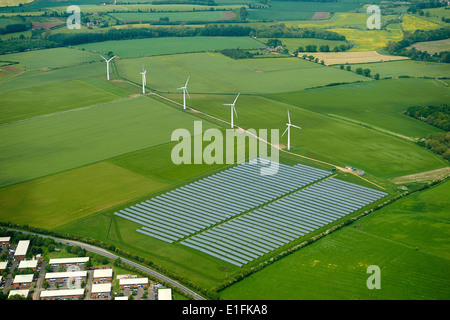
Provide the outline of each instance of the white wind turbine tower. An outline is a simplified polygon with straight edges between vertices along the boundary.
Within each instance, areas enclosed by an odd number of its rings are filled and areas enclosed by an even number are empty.
[[[290,128],[291,126],[296,128],[300,129],[302,128],[292,124],[291,123],[289,112],[289,109],[288,111],[288,123],[286,123],[287,127],[283,134],[282,133],[282,137],[286,132],[287,130],[288,134],[288,142],[287,149],[290,150]]]
[[[110,61],[114,59],[116,56],[114,56],[108,60],[109,59],[107,59],[102,56],[101,56],[105,61],[107,64],[107,80],[109,80],[109,65]]]
[[[143,72],[139,73],[142,75],[142,93],[145,94],[146,78],[146,71],[143,66]]]
[[[183,106],[185,110],[186,108],[186,94],[187,94],[189,98],[190,100],[190,98],[189,94],[187,90],[187,86],[190,76],[188,76],[185,86],[178,88],[178,90],[183,90]]]
[[[231,106],[230,110],[231,112],[231,128],[235,127],[234,126],[233,119],[234,121],[233,115],[233,111],[235,114],[237,118],[237,113],[235,108],[235,104],[240,94],[239,92],[235,99],[233,103],[231,104],[225,104],[223,105]]]

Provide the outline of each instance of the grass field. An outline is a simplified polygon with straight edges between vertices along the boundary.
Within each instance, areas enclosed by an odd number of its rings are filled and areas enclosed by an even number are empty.
[[[106,52],[113,51],[116,56],[123,57],[136,57],[158,55],[181,53],[209,51],[216,51],[230,48],[253,49],[259,48],[263,46],[261,43],[248,37],[184,37],[180,38],[176,37],[168,38],[155,38],[115,41],[110,41],[81,45],[77,48],[100,52]]]
[[[196,54],[175,55],[134,59],[126,59],[117,61],[118,72],[122,76],[137,83],[141,83],[139,72],[143,64],[150,74],[147,80],[147,85],[159,91],[175,93],[177,88],[184,84],[190,74],[189,93],[264,93],[300,90],[305,88],[337,82],[368,81],[368,78],[333,68],[326,67],[315,63],[296,58],[279,58],[234,60],[217,53],[200,53]]]
[[[294,99],[290,100],[292,104],[286,104],[275,101],[254,96],[241,96],[236,106],[238,116],[235,120],[235,124],[246,129],[274,128],[280,130],[280,134],[284,131],[287,118],[287,112],[289,108],[292,122],[302,128],[302,130],[291,130],[291,152],[321,160],[340,166],[350,165],[363,170],[370,175],[380,178],[385,178],[447,166],[438,156],[411,142],[395,136],[369,129],[356,123],[321,114],[315,111],[311,104],[306,104],[306,99],[297,94]],[[221,106],[234,97],[228,96],[209,96],[192,97],[192,103],[197,109],[229,121],[229,109]],[[328,105],[325,101],[324,91],[320,90],[312,93],[314,97]],[[285,136],[279,140],[282,145],[287,145],[287,137]],[[308,109],[295,106],[309,105]],[[354,95],[347,98],[355,99]],[[275,97],[284,96],[280,94]],[[354,108],[360,110],[359,106]]]
[[[257,300],[262,299],[365,299],[447,299],[450,293],[450,276],[448,272],[450,261],[448,242],[449,238],[448,216],[445,211],[449,204],[447,194],[450,190],[448,181],[424,192],[411,195],[368,216],[292,254],[222,291],[220,295],[227,299]],[[381,290],[369,290],[366,285],[366,281],[369,276],[366,272],[368,265],[379,265],[381,272]]]
[[[436,128],[402,114],[404,110],[410,106],[436,105],[444,103],[449,100],[449,89],[437,81],[425,79],[392,79],[387,80],[350,84],[289,93],[276,94],[269,97],[326,115],[335,115],[375,129],[379,127],[381,131],[386,130],[392,134],[413,138],[425,137],[428,133],[441,131]]]
[[[409,60],[403,61],[394,61],[378,63],[356,64],[351,68],[354,70],[359,67],[365,69],[367,68],[371,70],[371,74],[379,73],[381,77],[397,77],[401,76],[422,77],[450,77],[450,67],[446,64],[430,62],[419,61]]]
[[[421,42],[420,42],[413,44],[412,47],[414,47],[418,50],[422,51],[426,51],[431,54],[438,53],[444,51],[448,51],[450,47],[450,39],[445,40]]]
[[[4,186],[67,170],[109,158],[169,141],[171,133],[174,129],[191,125],[195,117],[180,112],[148,97],[138,97],[125,99],[88,108],[80,109],[70,112],[57,113],[50,116],[5,125],[0,127],[0,134],[3,138],[0,144],[0,160],[3,164],[0,180],[0,186]],[[205,122],[204,129],[209,126]]]
[[[99,54],[66,48],[56,48],[54,49],[49,49],[41,51],[34,51],[11,54],[8,54],[0,56],[0,60],[5,61],[10,61],[19,62],[19,67],[23,67],[29,70],[48,68],[56,68],[58,67],[74,65],[102,60]]]
[[[164,188],[166,185],[106,162],[102,162],[20,184],[7,188],[0,188],[0,197],[2,204],[0,211],[0,220],[20,224],[26,224],[37,227],[54,229],[92,214],[140,197],[157,190]],[[45,211],[45,218],[42,216]],[[14,211],[14,215],[9,214]]]

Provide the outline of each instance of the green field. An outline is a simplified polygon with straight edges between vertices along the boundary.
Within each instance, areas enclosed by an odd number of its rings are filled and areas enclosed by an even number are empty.
[[[194,117],[178,111],[148,97],[135,97],[98,105],[69,112],[56,113],[52,115],[0,126],[0,135],[4,138],[0,143],[2,170],[0,178],[0,186],[8,185],[63,171],[106,159],[122,154],[170,141],[170,134],[174,129],[191,125]],[[209,125],[205,124],[204,129]]]
[[[184,37],[180,38],[176,37],[168,38],[155,38],[117,41],[110,41],[80,45],[78,48],[91,51],[104,52],[113,51],[115,55],[126,58],[170,54],[209,51],[216,51],[230,48],[253,49],[259,48],[263,46],[261,43],[248,37]]]
[[[438,53],[444,51],[448,51],[450,47],[450,40],[446,38],[446,40],[433,41],[421,42],[415,43],[412,47],[416,48],[418,50],[422,51],[426,51],[431,54]]]
[[[29,70],[48,68],[56,68],[64,66],[68,66],[92,62],[102,61],[102,58],[98,54],[77,50],[65,48],[57,48],[53,49],[49,49],[38,52],[34,51],[11,54],[1,55],[0,60],[7,61],[20,62],[19,67],[23,67]]]
[[[361,169],[374,176],[385,179],[391,177],[443,167],[446,163],[433,153],[408,141],[395,136],[369,129],[358,124],[328,116],[305,108],[299,108],[297,103],[287,104],[251,95],[241,96],[236,107],[238,117],[235,121],[235,124],[246,129],[274,128],[280,130],[280,134],[284,131],[287,118],[287,112],[289,108],[292,121],[303,129],[291,130],[291,152],[325,161],[332,164],[341,166],[350,165]],[[198,109],[221,119],[229,120],[229,109],[221,105],[231,100],[235,96],[206,96],[192,97],[192,104]],[[318,90],[313,96],[324,102],[324,96]],[[286,146],[288,137],[284,136],[280,139],[280,143]],[[294,101],[301,101],[300,106],[304,105],[305,100],[296,97]]]
[[[333,233],[269,266],[220,292],[221,297],[228,299],[254,300],[263,299],[284,299],[288,300],[307,299],[380,299],[409,300],[448,299],[450,293],[449,254],[449,219],[446,208],[450,205],[447,195],[450,190],[450,183],[448,181],[423,192],[413,194],[369,215],[347,227]],[[369,276],[366,272],[368,265],[379,265],[381,272],[381,290],[369,290],[366,285],[366,281]]]
[[[335,116],[388,134],[401,136],[405,139],[423,137],[432,132],[439,132],[440,130],[436,128],[402,114],[409,106],[433,105],[447,102],[450,96],[449,89],[437,80],[425,79],[391,79],[351,84],[282,94],[269,95],[271,98],[298,106],[324,115]]]
[[[162,92],[175,92],[186,80],[190,74],[189,93],[264,93],[293,91],[336,82],[368,81],[369,78],[352,73],[323,66],[319,64],[295,58],[248,59],[234,60],[217,53],[201,53],[195,54],[174,55],[122,60],[117,61],[118,72],[122,76],[137,83],[141,81],[138,71],[142,69],[143,64],[150,74],[147,80],[147,86]]]
[[[223,19],[226,17],[225,13],[220,11],[193,11],[189,12],[173,12],[139,13],[114,13],[110,15],[122,21],[140,21],[144,22],[159,21],[160,19],[167,18],[171,21],[186,22],[209,21],[215,21]]]

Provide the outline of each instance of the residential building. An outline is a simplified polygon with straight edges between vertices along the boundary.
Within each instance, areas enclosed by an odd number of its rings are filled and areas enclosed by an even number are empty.
[[[71,258],[62,258],[50,259],[49,261],[49,265],[54,268],[65,268],[73,266],[79,266],[77,267],[83,266],[88,260],[89,262],[89,257],[75,257]]]
[[[73,281],[86,281],[87,275],[87,271],[74,271],[72,272],[50,272],[45,274],[45,281],[49,282],[51,284],[59,285],[65,283],[67,284]]]
[[[21,260],[18,267],[19,270],[27,269],[28,268],[34,270],[32,271],[36,271],[37,270],[38,260]]]

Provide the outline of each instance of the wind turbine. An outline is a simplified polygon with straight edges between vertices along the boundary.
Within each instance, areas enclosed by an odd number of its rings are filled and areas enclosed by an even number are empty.
[[[291,126],[296,128],[300,129],[302,128],[292,124],[291,123],[289,112],[289,109],[288,111],[288,123],[286,123],[287,127],[283,134],[282,133],[282,137],[286,132],[287,130],[288,134],[288,142],[287,149],[290,150],[290,128]]]
[[[145,94],[146,78],[146,71],[143,66],[143,72],[139,73],[142,75],[142,90],[143,92],[141,93]]]
[[[109,59],[107,59],[102,56],[101,56],[105,61],[107,64],[107,80],[109,80],[109,65],[110,61],[114,59],[116,56],[114,56],[108,60]]]
[[[185,110],[186,108],[186,94],[187,94],[189,98],[190,100],[190,98],[189,94],[187,90],[187,86],[190,76],[188,76],[185,86],[179,88],[176,90],[183,90],[183,106]]]
[[[231,128],[235,127],[234,126],[233,121],[234,120],[233,117],[233,110],[237,118],[237,113],[235,108],[235,104],[240,94],[239,92],[235,99],[233,103],[231,104],[225,104],[223,105],[231,106]]]

